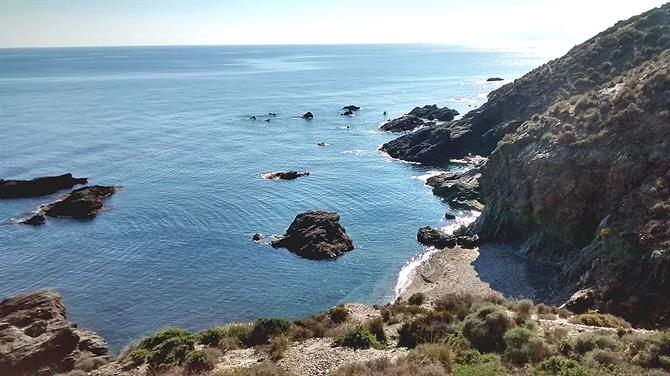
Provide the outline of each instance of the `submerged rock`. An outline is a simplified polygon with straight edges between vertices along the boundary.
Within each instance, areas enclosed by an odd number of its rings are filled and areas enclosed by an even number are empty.
[[[43,224],[47,221],[44,215],[38,213],[27,219],[21,221],[18,223],[31,225],[35,226],[38,226]]]
[[[74,178],[71,173],[61,175],[57,176],[41,177],[30,180],[4,180],[0,179],[0,198],[12,198],[33,197],[51,194],[64,189],[69,189],[76,185],[88,183],[86,178]]]
[[[360,110],[360,107],[355,105],[347,105],[349,106],[345,106],[341,109],[354,112]]]
[[[271,242],[272,247],[277,248],[282,247],[302,257],[315,260],[326,259],[337,257],[344,253],[354,249],[353,243],[346,233],[344,227],[340,225],[339,221],[340,217],[337,213],[322,211],[310,211],[298,215],[288,228],[282,238]]]
[[[353,111],[349,110],[347,110],[340,115],[345,116],[352,116],[354,114]]]
[[[419,228],[417,235],[417,241],[422,244],[427,246],[431,246],[442,249],[443,248],[452,248],[456,246],[456,237],[449,235],[443,231],[427,226]]]
[[[287,172],[272,172],[260,174],[262,178],[268,180],[293,180],[304,176],[308,176],[311,174],[308,172],[289,171]]]
[[[87,218],[93,218],[103,207],[103,201],[109,196],[115,193],[119,187],[94,185],[81,188],[74,190],[62,199],[46,206],[40,210],[47,216],[54,217],[68,217],[84,219]]]
[[[256,233],[252,235],[252,240],[257,243],[261,241],[263,238],[262,234],[258,233]]]
[[[308,112],[304,113],[301,117],[304,119],[312,119],[314,117],[312,113],[311,112]]]
[[[444,217],[446,218],[444,219],[451,220],[456,219],[456,216],[448,212],[446,213],[445,213]]]
[[[87,371],[97,368],[111,360],[107,355],[108,348],[105,340],[93,332],[77,328],[77,325],[67,320],[61,296],[53,291],[43,290],[6,299],[0,302],[0,375],[48,375],[68,372],[81,367]]]
[[[434,125],[434,123],[426,121],[416,116],[412,115],[405,115],[403,116],[386,122],[379,127],[379,130],[383,131],[396,132],[403,132],[410,131],[422,126],[429,125]]]
[[[451,109],[447,107],[440,108],[436,105],[427,105],[423,107],[416,107],[408,114],[414,116],[431,120],[435,119],[441,121],[449,121],[454,120],[455,116],[459,115],[458,111]]]

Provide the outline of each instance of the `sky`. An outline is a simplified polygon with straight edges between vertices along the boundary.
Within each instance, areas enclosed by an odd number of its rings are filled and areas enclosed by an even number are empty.
[[[435,0],[387,1],[343,0],[335,1],[303,0],[194,0],[0,0],[0,47],[128,46],[139,45],[294,44],[407,43],[436,43],[499,48],[565,46],[578,44],[617,22],[662,4],[668,0]]]

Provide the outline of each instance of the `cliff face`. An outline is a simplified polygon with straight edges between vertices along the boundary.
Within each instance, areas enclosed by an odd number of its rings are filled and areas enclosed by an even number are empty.
[[[424,128],[386,143],[381,148],[394,158],[430,164],[439,164],[453,158],[460,158],[469,153],[489,155],[504,135],[514,131],[534,114],[542,113],[556,101],[587,92],[614,79],[629,70],[657,56],[666,49],[670,48],[670,3],[662,7],[621,22],[571,50],[565,56],[550,62],[532,71],[521,78],[489,94],[488,102],[478,109],[470,112],[460,120],[442,125],[436,125]]]
[[[600,88],[557,102],[541,115],[535,115],[512,133],[505,136],[490,157],[481,179],[482,197],[486,207],[480,226],[480,237],[492,241],[521,241],[528,256],[556,262],[562,266],[564,279],[573,289],[589,288],[587,306],[609,310],[640,324],[655,322],[670,325],[670,260],[670,51],[667,51]]]

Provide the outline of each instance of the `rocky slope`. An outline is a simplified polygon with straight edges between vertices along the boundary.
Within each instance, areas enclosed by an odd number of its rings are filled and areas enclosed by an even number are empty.
[[[670,138],[670,50],[603,86],[556,103],[541,115],[534,116],[514,132],[504,137],[490,157],[481,180],[482,196],[486,209],[480,225],[480,234],[485,240],[521,241],[527,256],[554,260],[562,266],[565,281],[570,282],[572,288],[590,288],[581,294],[580,305],[612,311],[638,323],[670,325]]]
[[[422,128],[411,134],[406,135],[385,144],[381,148],[394,158],[430,164],[439,164],[453,158],[461,158],[469,152],[482,155],[491,153],[503,136],[512,132],[533,115],[544,111],[556,101],[587,92],[654,58],[670,47],[670,3],[662,7],[621,22],[573,49],[569,53],[534,70],[517,80],[491,93],[486,104],[454,122]]]

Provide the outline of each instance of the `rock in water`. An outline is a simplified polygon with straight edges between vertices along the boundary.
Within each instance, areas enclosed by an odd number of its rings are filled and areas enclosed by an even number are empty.
[[[340,115],[344,116],[353,116],[354,112],[350,110],[347,110]]]
[[[355,105],[347,105],[349,106],[345,106],[341,109],[354,112],[360,110],[360,107]]]
[[[275,248],[284,247],[302,257],[316,260],[333,258],[354,249],[353,243],[346,233],[346,230],[339,223],[340,218],[338,214],[333,212],[319,211],[310,211],[297,215],[281,239],[272,241],[271,245]]]
[[[0,302],[0,375],[20,376],[25,375],[49,375],[68,372],[84,364],[88,371],[109,362],[108,349],[106,341],[95,333],[80,329],[74,324],[67,320],[61,296],[53,291],[43,290],[6,299]]]
[[[304,119],[312,119],[314,117],[312,113],[311,112],[307,112],[302,115],[303,120]]]
[[[252,240],[257,243],[261,241],[263,238],[262,234],[258,233],[256,233],[252,235]]]
[[[498,77],[492,77],[487,79],[487,82],[491,82],[502,81],[505,79]]]
[[[0,198],[12,198],[33,197],[51,194],[64,189],[69,189],[78,184],[87,184],[87,178],[74,178],[71,173],[61,175],[57,176],[41,177],[30,180],[4,180],[0,179]]]
[[[293,180],[299,177],[308,176],[311,174],[308,172],[289,171],[287,172],[270,172],[261,174],[261,177],[268,180]]]
[[[446,173],[429,178],[426,183],[433,188],[433,194],[448,202],[451,207],[456,209],[473,210],[482,211],[485,206],[479,201],[480,195],[480,190],[479,179],[481,175],[478,169],[474,169],[461,173]]]
[[[103,203],[104,199],[118,191],[118,187],[94,185],[81,188],[74,190],[64,198],[46,206],[42,210],[45,215],[52,217],[70,217],[83,219],[94,217],[103,207]]]
[[[458,111],[451,109],[447,107],[440,108],[436,105],[427,105],[423,107],[416,107],[408,114],[414,116],[431,120],[435,119],[441,121],[449,121],[453,120],[455,116],[459,115]]]
[[[30,225],[37,226],[44,224],[46,221],[46,219],[44,215],[38,213],[27,219],[21,221],[20,223],[22,224],[26,224]]]
[[[427,122],[420,118],[413,115],[404,115],[402,117],[388,121],[383,124],[378,129],[382,131],[397,132],[401,132],[410,131],[415,129],[421,126],[428,125],[435,125],[431,122]]]
[[[417,241],[422,244],[428,246],[433,246],[437,248],[452,248],[456,246],[456,237],[449,235],[446,233],[428,226],[419,228],[417,235]]]

